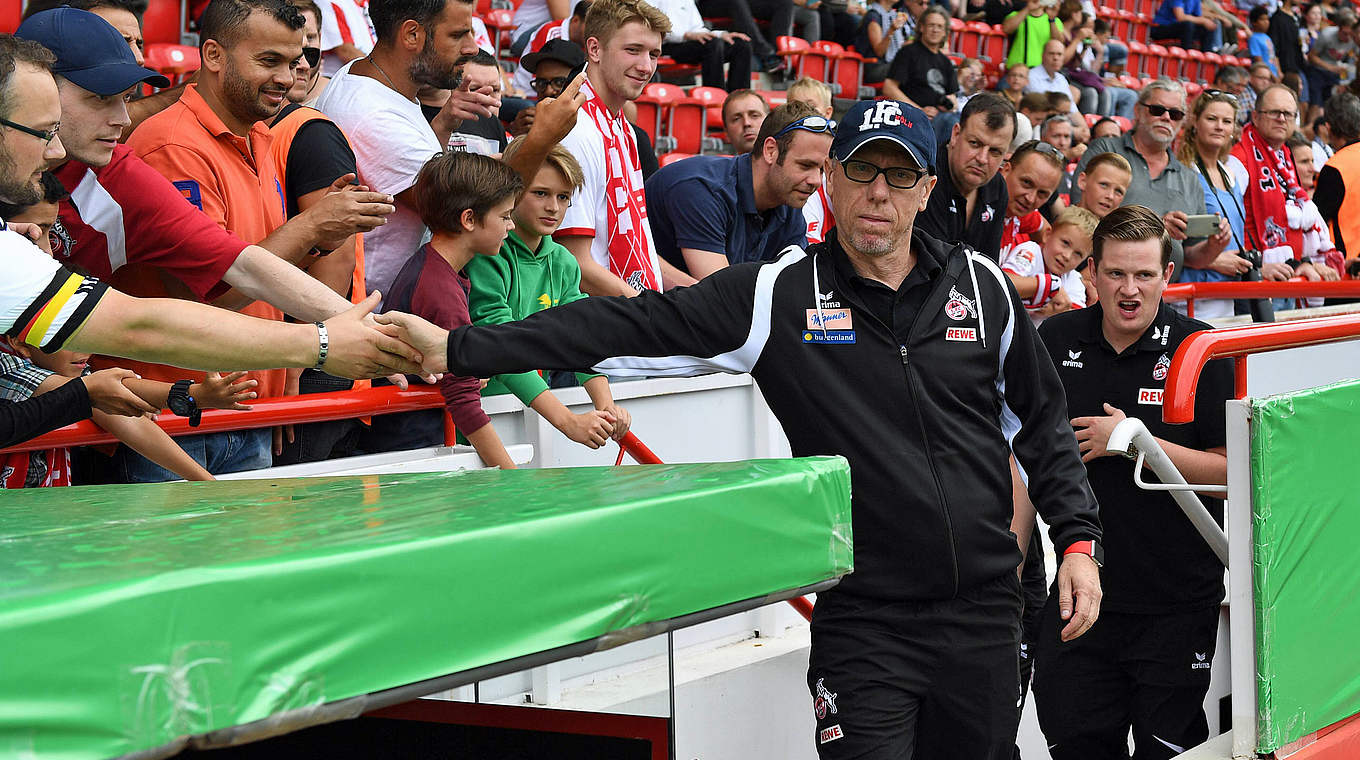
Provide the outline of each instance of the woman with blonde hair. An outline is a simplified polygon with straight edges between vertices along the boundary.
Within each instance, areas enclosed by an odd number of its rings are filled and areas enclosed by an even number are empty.
[[[1238,159],[1230,154],[1237,137],[1237,101],[1235,95],[1212,89],[1203,92],[1193,103],[1176,157],[1197,172],[1204,192],[1206,213],[1215,213],[1228,220],[1233,235],[1232,243],[1205,268],[1186,267],[1180,278],[1181,282],[1196,282],[1236,280],[1252,268],[1251,262],[1238,254],[1243,250],[1261,250],[1258,243],[1245,239],[1249,233],[1244,222],[1243,188],[1236,185],[1234,176],[1245,173]],[[1226,299],[1210,299],[1196,301],[1196,317],[1203,319],[1233,315],[1233,301]]]

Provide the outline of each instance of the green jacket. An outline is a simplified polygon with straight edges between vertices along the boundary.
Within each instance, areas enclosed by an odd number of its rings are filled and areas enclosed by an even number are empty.
[[[464,269],[471,282],[469,301],[470,316],[474,325],[495,325],[519,320],[550,307],[570,303],[587,297],[580,289],[581,274],[577,261],[566,248],[545,235],[536,251],[531,251],[512,229],[497,256],[475,256]],[[490,379],[482,395],[497,395],[511,392],[526,406],[549,387],[537,372],[497,375]],[[578,381],[582,383],[598,375],[577,373]]]

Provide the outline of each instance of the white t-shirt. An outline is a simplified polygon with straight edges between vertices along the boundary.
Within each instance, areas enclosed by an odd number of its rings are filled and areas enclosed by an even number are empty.
[[[1047,272],[1042,251],[1038,243],[1031,241],[1027,241],[1014,246],[1003,257],[1000,263],[1004,270],[1022,277],[1039,275]],[[1074,270],[1059,276],[1064,291],[1070,300],[1074,308],[1084,308],[1086,304],[1086,290],[1080,274]],[[1030,315],[1036,325],[1046,319],[1032,312]]]
[[[24,236],[12,231],[0,231],[0,261],[4,262],[4,276],[0,278],[0,332],[48,352],[61,348],[86,319],[107,290],[107,286],[98,280],[73,273],[58,263]]]
[[[482,50],[494,56],[496,53],[496,49],[495,45],[491,39],[490,34],[484,22],[481,18],[474,16],[471,21],[475,44]]]
[[[352,44],[365,56],[372,50],[376,37],[367,9],[369,0],[319,0],[318,5],[321,11],[321,31],[320,46],[323,51],[329,51],[343,44]],[[323,75],[332,76],[345,64],[333,54],[327,53],[323,57]]]
[[[834,223],[834,219],[830,208],[826,185],[824,183],[806,202],[803,208],[804,217],[807,223],[807,241],[809,245],[822,242],[826,239],[828,231],[827,227],[828,223]]]
[[[527,30],[534,29],[552,20],[551,12],[548,7],[547,0],[524,0],[517,9],[513,17],[517,35],[522,34]]]
[[[355,153],[360,183],[375,191],[395,195],[411,187],[424,164],[443,149],[420,107],[383,83],[369,77],[350,74],[350,64],[336,74],[318,101],[317,108],[331,118],[345,133]],[[364,235],[366,280],[368,289],[386,293],[403,265],[429,238],[428,230],[413,209],[399,203],[385,224]]]
[[[623,174],[629,190],[638,201],[644,213],[642,219],[635,219],[626,211],[624,199],[607,199],[605,190],[608,178],[603,136],[594,120],[583,107],[577,114],[577,123],[561,144],[576,158],[582,169],[584,180],[572,203],[566,211],[557,236],[592,235],[591,255],[595,262],[612,271],[608,246],[610,218],[614,218],[620,233],[632,238],[642,235],[635,250],[643,244],[657,285],[662,282],[656,248],[645,213],[645,196],[644,181],[636,149],[627,155],[614,154],[608,160],[623,163]],[[620,114],[609,120],[616,144],[631,144],[635,139],[631,126]]]

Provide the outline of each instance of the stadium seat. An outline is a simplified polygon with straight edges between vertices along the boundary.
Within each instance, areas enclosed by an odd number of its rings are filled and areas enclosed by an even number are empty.
[[[147,43],[144,51],[145,65],[159,72],[176,84],[189,74],[198,70],[202,64],[198,48],[183,45],[162,43]]]
[[[144,43],[148,47],[153,43],[180,44],[182,28],[190,19],[181,19],[181,3],[177,0],[151,0],[142,18],[142,27]],[[7,16],[7,12],[0,12],[0,16]],[[18,13],[13,14],[17,24]]]
[[[762,96],[766,101],[770,108],[775,108],[787,104],[787,92],[778,90],[757,90],[756,92]]]
[[[658,163],[660,167],[664,167],[683,159],[691,157],[696,154],[673,151],[664,154],[658,158]]]
[[[1201,92],[1204,88],[1201,84],[1195,81],[1190,81],[1188,80],[1183,82],[1185,88],[1187,93],[1188,100],[1193,101]]]
[[[1120,127],[1122,131],[1128,131],[1132,129],[1132,123],[1128,118],[1120,116],[1114,116],[1112,117]]]
[[[989,26],[980,22],[971,22],[987,29],[984,33],[981,57],[985,60],[995,62],[1004,65],[1005,56],[1008,39],[1000,25],[993,25]]]
[[[640,96],[634,101],[637,108],[637,123],[648,135],[655,146],[659,137],[666,136],[662,126],[669,126],[669,112],[670,104],[685,97],[684,89],[672,84],[656,82],[647,84]]]
[[[980,58],[984,55],[983,51],[985,39],[990,32],[990,26],[980,22],[965,22],[962,30],[959,34],[959,44],[956,51],[969,58]]]
[[[1182,79],[1189,80],[1194,79],[1187,72],[1190,61],[1185,49],[1173,45],[1167,47],[1168,53],[1163,62],[1162,76],[1166,76],[1175,79]]]
[[[693,83],[703,70],[699,64],[682,64],[668,56],[659,56],[657,68],[660,77],[677,82]]]
[[[1191,81],[1209,81],[1203,76],[1204,64],[1207,56],[1201,51],[1193,48],[1184,51],[1180,73],[1182,78]]]
[[[1125,87],[1136,91],[1140,89],[1142,85],[1141,81],[1138,77],[1126,72],[1120,76],[1120,83],[1124,85]]]
[[[694,98],[685,97],[671,103],[669,118],[668,134],[675,140],[674,150],[683,153],[697,154],[702,152],[706,130],[707,104]]]
[[[1199,73],[1200,80],[1205,82],[1212,83],[1217,72],[1224,64],[1224,60],[1222,56],[1216,53],[1203,53],[1204,62],[1201,66]]]
[[[951,17],[949,20],[949,27],[950,31],[946,51],[956,53],[962,53],[962,48],[963,38],[967,25],[962,19]],[[963,57],[968,57],[965,53]]]
[[[802,38],[783,35],[776,38],[776,53],[785,59],[788,71],[799,71],[801,57],[810,47],[810,43]]]
[[[1126,64],[1126,72],[1135,77],[1141,77],[1144,72],[1145,60],[1148,54],[1147,47],[1142,43],[1135,40],[1129,40],[1127,44],[1128,50],[1128,58]]]
[[[842,50],[831,62],[832,70],[829,82],[833,93],[845,98],[854,99],[873,97],[877,88],[873,87],[865,88],[863,78],[866,59],[854,50]]]
[[[499,59],[503,58],[502,51],[506,54],[504,59],[509,61],[509,50],[513,42],[514,29],[513,12],[503,8],[492,8],[483,14],[479,14],[485,24],[495,50],[494,56]]]
[[[1168,69],[1173,67],[1171,56],[1169,49],[1159,44],[1153,43],[1148,46],[1148,53],[1150,58],[1156,62],[1152,71],[1149,75],[1153,77],[1166,76],[1174,77],[1174,73],[1169,73]],[[1179,64],[1174,64],[1177,69]]]
[[[1085,114],[1084,117],[1087,124],[1088,128],[1094,127],[1096,123],[1100,121],[1104,117],[1097,113],[1090,114]]]
[[[19,24],[23,9],[23,0],[0,0],[0,33],[11,34],[16,30]]]
[[[798,77],[807,76],[829,83],[833,59],[845,51],[842,45],[831,41],[821,40],[810,45],[809,50],[804,53],[801,59],[798,73]]]
[[[727,96],[727,91],[721,88],[714,87],[696,86],[687,91],[689,98],[703,102],[706,106],[706,129],[720,131],[724,128],[722,112],[722,105]]]

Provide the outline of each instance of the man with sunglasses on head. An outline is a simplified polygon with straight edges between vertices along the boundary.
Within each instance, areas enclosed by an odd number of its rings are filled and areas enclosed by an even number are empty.
[[[1226,219],[1221,219],[1218,233],[1208,238],[1189,238],[1186,233],[1188,216],[1205,214],[1204,194],[1196,172],[1178,161],[1172,148],[1188,111],[1185,89],[1179,82],[1163,77],[1154,81],[1140,92],[1132,129],[1118,137],[1099,138],[1090,143],[1073,176],[1080,176],[1090,158],[1106,152],[1118,153],[1127,159],[1134,171],[1121,205],[1144,205],[1161,215],[1172,242],[1173,279],[1184,265],[1206,268],[1230,242],[1231,230]],[[1080,201],[1080,187],[1073,186],[1070,191],[1073,205]]]
[[[609,375],[691,375],[709,372],[751,372],[787,435],[794,455],[842,455],[851,465],[855,571],[820,596],[814,614],[808,683],[821,757],[885,760],[916,756],[1000,760],[1011,757],[1019,716],[1019,546],[1010,530],[1013,514],[1010,457],[1013,451],[1060,558],[1057,585],[1065,641],[1081,636],[1098,617],[1100,528],[1054,368],[1014,290],[992,258],[927,235],[914,224],[935,186],[935,136],[925,113],[902,102],[859,101],[838,125],[825,168],[836,225],[824,243],[789,251],[773,262],[732,265],[687,288],[629,298],[588,298],[500,326],[460,328],[451,333],[408,315],[379,316],[436,361],[429,367],[478,377],[533,368],[593,368]]]
[[[836,124],[817,113],[810,104],[795,101],[774,109],[763,122],[753,152],[733,157],[695,156],[664,167],[646,183],[647,205],[659,256],[699,280],[732,264],[775,260],[786,247],[806,245],[806,223],[801,208],[821,185],[823,170]]]

